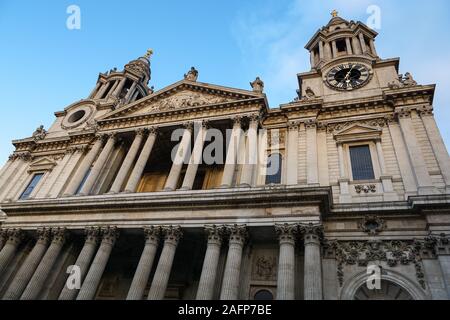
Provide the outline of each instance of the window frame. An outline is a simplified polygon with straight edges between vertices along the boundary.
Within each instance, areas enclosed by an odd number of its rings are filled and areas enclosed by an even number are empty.
[[[376,145],[374,141],[360,141],[356,142],[349,142],[343,144],[344,151],[344,155],[345,167],[347,172],[347,176],[348,176],[351,182],[355,182],[359,183],[379,181],[381,176],[379,163],[378,160],[378,156],[376,148]],[[355,180],[353,176],[353,171],[350,154],[350,147],[356,147],[360,146],[368,146],[372,163],[373,171],[374,175],[374,179],[364,180]]]
[[[284,160],[284,156],[282,152],[278,150],[274,150],[273,152],[269,152],[267,155],[266,161],[266,165],[264,169],[264,184],[267,185],[282,185],[284,180],[283,173],[285,172],[284,167],[285,162]],[[279,170],[280,170],[279,175],[279,182],[275,183],[267,183],[267,176],[268,178],[267,171],[267,166],[269,163],[269,159],[272,155],[276,155],[277,153],[281,162],[281,164]]]
[[[44,176],[48,173],[44,171],[33,171],[35,172],[31,172],[30,177],[28,178],[24,188],[22,188],[22,192],[18,195],[18,200],[23,201],[29,200],[34,196],[44,180]],[[28,189],[36,176],[39,176],[37,175],[41,175],[41,176],[38,181],[33,188],[26,198],[23,198],[25,194],[25,193]]]

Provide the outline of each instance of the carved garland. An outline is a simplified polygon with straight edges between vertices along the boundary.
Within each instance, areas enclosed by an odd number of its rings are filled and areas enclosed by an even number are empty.
[[[408,265],[413,264],[415,268],[417,281],[424,290],[426,287],[425,276],[423,270],[421,251],[424,249],[429,249],[430,245],[429,241],[423,241],[415,240],[407,241],[393,240],[383,241],[379,240],[371,241],[352,241],[348,242],[332,240],[325,243],[325,248],[333,249],[337,263],[337,275],[340,286],[343,287],[344,277],[344,265],[357,265],[361,267],[367,267],[370,262],[386,262],[389,267],[393,268],[399,265]]]

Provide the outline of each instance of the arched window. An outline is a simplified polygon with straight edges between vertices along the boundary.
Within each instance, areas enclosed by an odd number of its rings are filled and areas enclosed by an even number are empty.
[[[266,178],[266,184],[281,184],[282,162],[282,155],[279,153],[274,153],[269,155],[267,163]]]
[[[354,297],[354,300],[413,300],[412,296],[404,289],[393,282],[382,280],[380,289],[369,290],[365,284],[359,288]]]
[[[272,293],[268,290],[262,289],[264,290],[259,290],[254,296],[254,300],[273,300],[274,298]]]

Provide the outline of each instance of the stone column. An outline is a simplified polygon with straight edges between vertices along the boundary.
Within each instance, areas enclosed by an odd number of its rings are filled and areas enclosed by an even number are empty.
[[[241,226],[235,225],[229,228],[230,236],[229,241],[229,245],[226,263],[224,273],[220,298],[220,300],[238,300],[240,274],[242,257],[243,247],[248,235],[246,226]]]
[[[90,267],[79,293],[76,300],[93,300],[97,291],[100,282],[108,261],[114,245],[119,235],[119,232],[116,227],[109,227],[102,229],[102,241],[92,264]]]
[[[204,260],[200,279],[196,299],[199,300],[212,300],[213,298],[215,285],[217,276],[217,272],[220,255],[221,247],[225,229],[224,227],[219,227],[215,226],[207,226],[206,230],[208,234],[208,239],[207,248]]]
[[[333,56],[332,57],[332,53],[331,44],[328,42],[326,42],[325,45],[325,56],[327,60],[331,60]]]
[[[195,178],[198,170],[198,166],[202,163],[203,148],[208,128],[207,122],[200,123],[200,128],[195,141],[194,146],[191,157],[189,161],[188,167],[186,171],[182,185],[181,190],[191,190],[194,184]]]
[[[310,224],[308,225],[301,225],[300,229],[304,239],[305,252],[304,255],[304,300],[323,300],[322,289],[322,278],[321,255],[321,246],[320,242],[323,234],[323,225],[316,225]]]
[[[334,39],[331,43],[332,45],[332,50],[333,58],[336,58],[338,56],[338,52],[336,42]]]
[[[307,184],[319,184],[318,175],[318,164],[317,141],[317,126],[316,122],[311,120],[306,123],[305,122],[306,132],[307,160]]]
[[[242,166],[242,171],[240,183],[240,187],[251,187],[253,184],[253,177],[255,169],[257,163],[258,149],[257,151],[258,139],[259,115],[253,115],[250,117],[250,121],[249,128],[247,134],[247,138],[245,151],[246,155],[244,163]]]
[[[359,33],[359,38],[362,51],[363,54],[367,53],[367,47],[364,39],[364,35],[361,33]]]
[[[33,275],[45,252],[49,243],[51,234],[50,229],[45,228],[37,230],[38,239],[33,249],[24,262],[18,271],[8,289],[2,298],[5,300],[18,300],[21,296],[28,283]]]
[[[21,300],[36,300],[46,281],[59,255],[66,240],[67,233],[65,228],[57,228],[52,230],[53,238],[49,248],[46,252],[32,277],[25,290],[21,297]]]
[[[3,230],[5,244],[4,245],[0,252],[0,278],[4,271],[7,267],[16,252],[18,247],[23,240],[24,236],[23,232],[19,229],[12,229],[8,230]]]
[[[310,61],[312,68],[314,68],[316,63],[315,62],[315,54],[313,49],[310,53]]]
[[[406,145],[410,160],[418,187],[418,191],[419,195],[425,195],[433,194],[438,192],[434,186],[431,178],[429,174],[427,166],[421,149],[419,145],[413,125],[411,115],[411,111],[406,110],[402,110],[398,112],[400,128]]]
[[[437,238],[435,250],[438,257],[439,262],[442,272],[448,297],[446,298],[450,299],[450,236],[442,233],[438,239]]]
[[[431,107],[427,107],[419,112],[428,137],[440,169],[443,178],[446,186],[446,193],[450,193],[450,160],[447,149],[441,135],[435,120]]]
[[[100,228],[96,227],[90,227],[85,229],[85,234],[86,236],[85,243],[74,265],[79,268],[80,272],[80,283],[84,283],[83,282],[88,271],[90,265],[95,253],[98,243],[100,232]],[[75,300],[79,292],[79,289],[69,289],[66,282],[62,291],[58,299],[61,300]]]
[[[184,163],[188,154],[190,148],[192,132],[192,123],[185,124],[185,129],[183,134],[182,139],[178,147],[175,155],[171,155],[175,158],[173,160],[172,158],[173,164],[168,177],[166,183],[164,190],[167,191],[172,191],[176,189],[181,172]]]
[[[345,40],[346,40],[347,53],[348,55],[352,55],[353,53],[351,43],[350,38],[346,38]]]
[[[137,82],[133,82],[133,83],[130,88],[125,97],[126,102],[127,101],[130,101],[130,99],[136,88],[137,84]]]
[[[99,99],[103,96],[109,85],[108,83],[102,83],[102,85],[100,89],[95,96],[94,99]]]
[[[353,49],[356,55],[357,54],[362,54],[361,46],[359,41],[356,37],[352,37]]]
[[[165,238],[164,245],[153,280],[151,286],[148,297],[148,300],[160,300],[164,299],[167,287],[177,246],[182,235],[182,231],[180,227],[173,227],[171,226],[164,229]]]
[[[151,153],[156,139],[157,133],[157,129],[158,128],[154,127],[149,129],[149,134],[138,159],[129,178],[124,192],[131,193],[135,193],[137,189],[140,180],[144,171],[146,165]]]
[[[320,60],[324,60],[324,55],[325,57],[324,50],[324,43],[323,41],[319,41],[319,56]]]
[[[134,140],[124,160],[118,173],[110,190],[110,193],[119,193],[132,166],[140,147],[146,130],[140,129],[136,131],[136,135]]]
[[[127,78],[123,78],[119,83],[112,94],[113,96],[118,97],[124,86],[126,82]]]
[[[90,99],[94,98],[97,92],[97,91],[100,87],[101,86],[101,82],[98,82],[95,87],[92,91],[89,96],[89,100]]]
[[[96,136],[96,141],[91,149],[85,157],[76,172],[73,176],[63,196],[70,196],[75,195],[80,185],[90,168],[93,162],[97,156],[103,144],[103,136]]]
[[[95,162],[94,166],[92,168],[90,173],[81,189],[79,194],[83,196],[89,195],[90,192],[100,174],[102,169],[111,153],[113,149],[116,142],[116,137],[117,137],[115,133],[109,133],[108,136],[108,140],[105,146]]]
[[[278,266],[277,287],[277,300],[295,300],[295,244],[298,227],[297,225],[291,225],[287,224],[281,225],[277,225],[274,227],[279,238],[280,249]]]
[[[370,48],[373,55],[378,56],[376,49],[376,47],[373,39],[370,39]]]
[[[234,122],[229,144],[228,146],[225,165],[224,166],[224,170],[221,185],[221,187],[225,188],[229,188],[232,184],[236,166],[237,162],[237,157],[241,138],[243,134],[241,126],[242,118],[240,117],[235,117],[233,120]]]
[[[288,142],[286,153],[287,151],[286,166],[287,171],[286,178],[286,185],[298,185],[298,160],[299,140],[298,142],[299,134],[299,122],[290,122],[288,129],[288,135],[287,144]]]
[[[161,231],[161,227],[149,227],[144,229],[146,240],[145,246],[143,251],[136,271],[130,288],[126,300],[140,300],[143,298],[144,292],[148,282],[149,278],[160,239]]]
[[[339,161],[340,177],[338,181],[339,182],[340,190],[340,203],[351,202],[351,196],[349,192],[349,179],[346,172],[345,165],[345,161],[343,147],[342,143],[338,143],[338,153]]]

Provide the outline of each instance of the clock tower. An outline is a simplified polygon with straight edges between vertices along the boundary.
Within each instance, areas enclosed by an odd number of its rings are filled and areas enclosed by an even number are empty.
[[[338,16],[337,12],[333,11],[332,18],[326,26],[317,31],[311,40],[307,43],[306,48],[310,53],[311,71],[299,74],[298,78],[300,88],[299,93],[300,97],[308,96],[308,92],[313,92],[315,96],[322,98],[325,102],[358,98],[365,98],[369,96],[382,95],[383,88],[389,88],[390,84],[399,82],[398,74],[399,58],[389,59],[382,59],[377,55],[375,40],[377,33],[361,22],[348,21]]]

